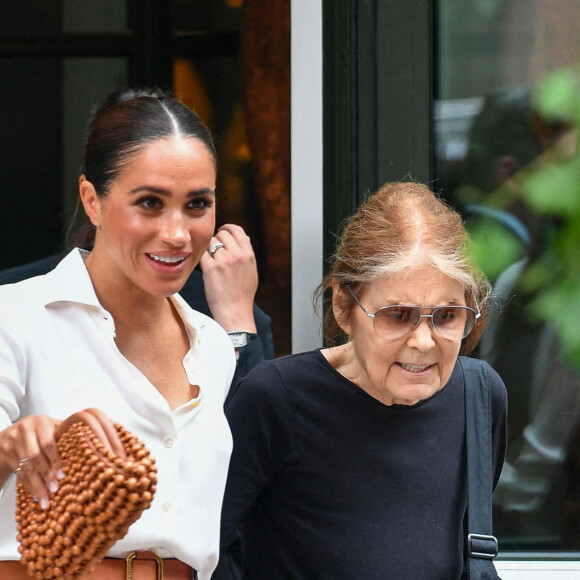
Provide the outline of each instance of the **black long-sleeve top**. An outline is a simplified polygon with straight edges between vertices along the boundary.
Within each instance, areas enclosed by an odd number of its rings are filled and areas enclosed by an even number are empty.
[[[433,396],[412,406],[384,405],[337,372],[318,350],[266,362],[244,378],[226,413],[235,439],[222,514],[222,560],[213,578],[232,577],[235,568],[226,552],[241,526],[244,578],[251,580],[278,579],[326,580],[451,580],[461,578],[463,568],[466,506],[465,416],[463,376],[457,364],[447,385]],[[500,378],[492,369],[493,445],[494,487],[499,477],[505,452],[506,416],[506,391]]]

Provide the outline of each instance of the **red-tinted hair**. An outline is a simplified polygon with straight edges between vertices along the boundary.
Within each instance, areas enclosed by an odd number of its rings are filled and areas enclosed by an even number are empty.
[[[465,287],[465,304],[475,309],[479,308],[482,315],[462,346],[461,353],[470,352],[478,342],[485,325],[485,313],[489,292],[489,285],[485,277],[471,261],[468,250],[468,235],[459,215],[424,185],[411,182],[387,183],[370,197],[346,223],[330,270],[319,288],[318,297],[323,296],[334,287],[352,286],[358,292],[363,291],[366,284],[380,278],[393,276],[424,266],[433,266]],[[330,345],[345,338],[330,306],[326,311],[324,325],[326,340]],[[341,292],[344,302],[340,304],[344,320],[348,320],[351,312],[356,306],[349,293]]]

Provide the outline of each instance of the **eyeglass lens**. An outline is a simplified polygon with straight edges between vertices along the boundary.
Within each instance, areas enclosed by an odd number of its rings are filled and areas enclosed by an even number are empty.
[[[402,336],[417,326],[423,317],[431,318],[432,323],[436,330],[446,338],[460,340],[469,334],[475,324],[475,313],[470,309],[460,306],[447,306],[434,309],[431,314],[423,314],[418,307],[406,306],[388,306],[380,309],[375,313],[374,324],[376,333],[383,338],[396,338]]]

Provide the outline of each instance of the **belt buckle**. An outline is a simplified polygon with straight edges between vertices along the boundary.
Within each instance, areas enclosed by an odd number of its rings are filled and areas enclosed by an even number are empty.
[[[126,580],[132,580],[132,561],[136,558],[137,554],[134,550],[127,555],[126,560]],[[163,580],[164,576],[163,571],[163,561],[161,557],[155,554],[156,568],[157,576],[157,580]]]

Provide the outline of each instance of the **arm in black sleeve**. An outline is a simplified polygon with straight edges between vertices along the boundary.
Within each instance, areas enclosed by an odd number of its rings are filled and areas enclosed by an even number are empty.
[[[271,319],[258,306],[254,305],[254,314],[257,330],[257,335],[249,341],[249,343],[238,351],[239,354],[235,374],[226,400],[225,407],[227,409],[237,389],[241,380],[256,366],[262,361],[274,358],[274,344],[271,326]]]
[[[0,285],[14,283],[36,276],[45,274],[55,268],[64,255],[58,254],[34,262],[4,270],[0,272]]]
[[[226,402],[226,408],[236,391],[240,380],[247,375],[249,371],[263,361],[274,358],[274,344],[270,317],[254,304],[253,311],[258,336],[251,340],[248,345],[240,349],[236,370]],[[179,294],[188,302],[188,304],[194,309],[213,318],[209,305],[206,298],[202,272],[198,270],[194,270]]]

